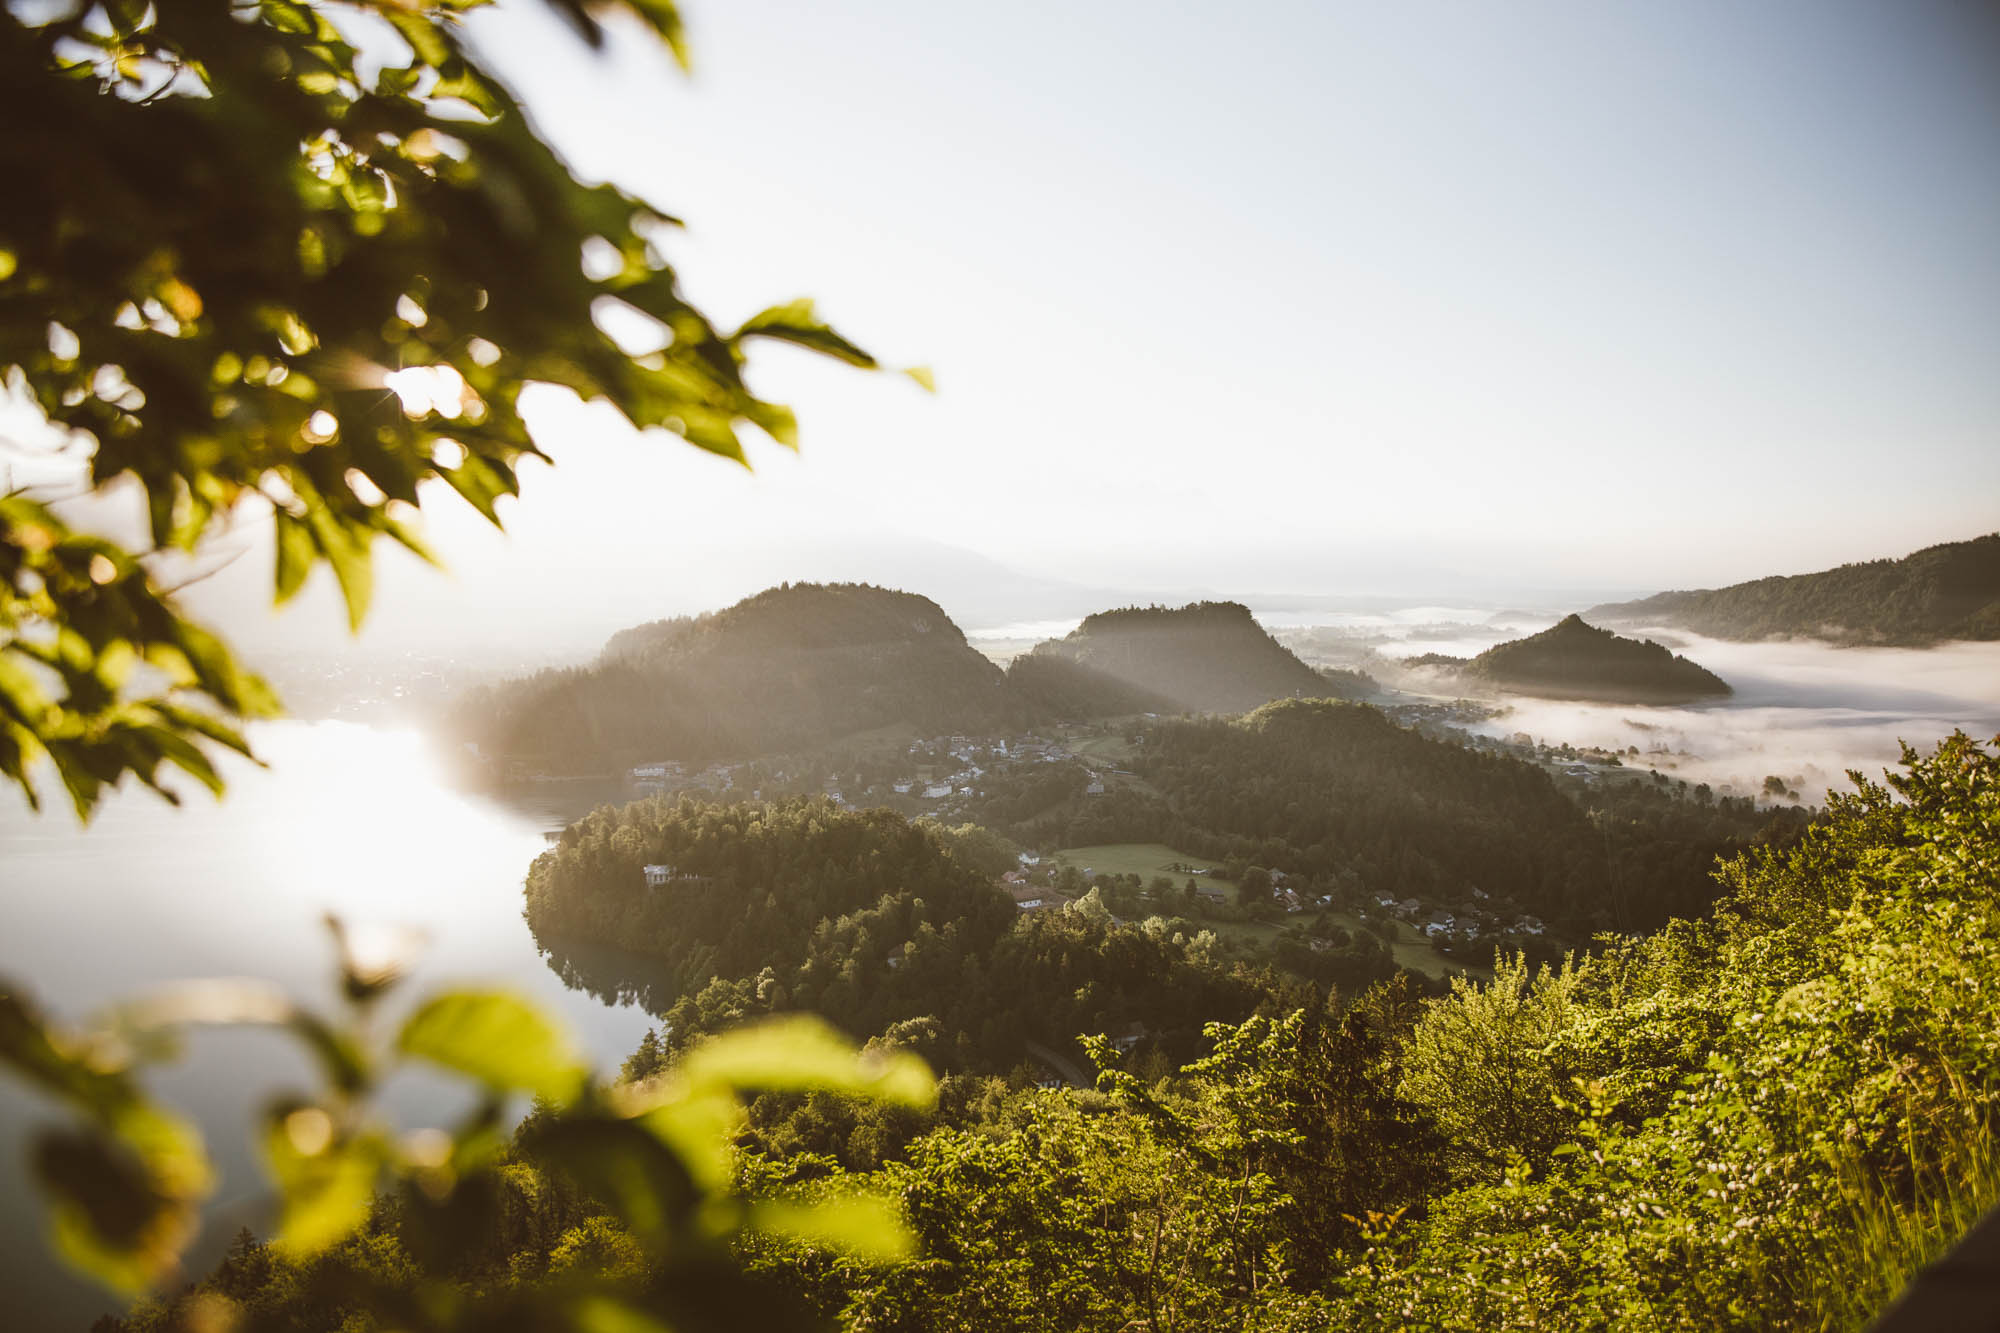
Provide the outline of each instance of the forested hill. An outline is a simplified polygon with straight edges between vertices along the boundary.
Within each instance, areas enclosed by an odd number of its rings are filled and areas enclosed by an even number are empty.
[[[1240,603],[1202,602],[1179,608],[1126,608],[1093,614],[1067,637],[1038,644],[1033,655],[1068,659],[1134,688],[1172,701],[1181,711],[1244,712],[1279,697],[1325,697],[1337,687],[1275,641]]]
[[[925,734],[1008,731],[1029,722],[1033,710],[1010,690],[1000,669],[968,645],[961,631],[935,603],[921,596],[859,584],[786,584],[709,615],[639,627],[615,636],[598,662],[582,668],[554,670],[470,694],[454,713],[454,732],[490,754],[508,756],[553,771],[592,771],[657,758],[700,760],[809,748],[852,733],[903,723]]]
[[[1024,652],[1010,663],[1006,673],[1009,685],[1026,701],[1052,717],[1070,720],[1115,717],[1140,713],[1179,713],[1185,707],[1172,698],[1056,652]]]
[[[1160,841],[1213,860],[1253,863],[1302,875],[1351,906],[1370,911],[1379,898],[1414,898],[1465,919],[1507,923],[1528,912],[1544,919],[1557,937],[1580,943],[1602,929],[1652,929],[1673,916],[1700,917],[1716,896],[1709,873],[1716,857],[1761,842],[1795,837],[1804,816],[1792,811],[1759,812],[1749,800],[1676,799],[1662,782],[1636,780],[1599,783],[1582,802],[1566,795],[1544,770],[1521,761],[1429,738],[1395,725],[1374,707],[1326,700],[1274,701],[1241,719],[1164,720],[1149,727],[1135,767],[1156,795],[1131,789],[1092,799],[1074,812],[1005,828],[1016,839],[1065,845]]]
[[[1642,600],[1601,605],[1586,613],[1594,620],[1675,625],[1719,639],[1750,640],[1778,637],[1817,637],[1849,642],[1922,646],[1949,639],[1990,640],[2000,638],[2000,533],[1926,548],[1904,558],[1855,563],[1812,574],[1768,577],[1719,589],[1665,592]]]
[[[1213,938],[1115,928],[1107,917],[1068,911],[1025,916],[994,886],[979,830],[908,821],[888,810],[846,811],[825,800],[724,805],[655,799],[596,811],[573,825],[530,868],[524,896],[529,927],[571,984],[610,985],[666,1017],[670,1043],[677,1046],[760,1013],[808,1009],[861,1036],[896,1029],[900,1041],[943,1069],[1003,1071],[1023,1060],[1029,1040],[1066,1047],[1077,1034],[1111,1030],[1141,1019],[1159,1039],[1193,1051],[1208,1020],[1244,1018],[1280,984],[1273,973],[1208,957]],[[612,976],[567,964],[567,944],[611,944],[620,959]],[[666,866],[664,881],[650,886],[642,868]]]
[[[1512,692],[1543,697],[1635,703],[1669,703],[1730,695],[1731,687],[1708,670],[1652,641],[1625,638],[1589,624],[1574,614],[1550,629],[1522,639],[1505,642],[1478,655],[1465,669],[1467,675]]]

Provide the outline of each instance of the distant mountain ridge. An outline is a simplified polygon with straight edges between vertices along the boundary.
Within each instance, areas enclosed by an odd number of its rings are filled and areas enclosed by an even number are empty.
[[[1245,713],[1275,699],[1350,697],[1375,693],[1372,681],[1359,673],[1319,673],[1277,643],[1238,601],[1121,609],[1090,615],[1069,637],[1043,642],[1000,671],[929,596],[853,582],[787,582],[713,612],[633,625],[612,635],[594,662],[472,691],[452,710],[451,733],[485,755],[540,773],[596,773],[660,759],[703,762],[805,751],[885,727],[908,727],[920,735],[997,735],[1048,723],[1152,713]]]
[[[1005,673],[972,646],[951,618],[930,598],[870,585],[801,583],[776,586],[720,611],[633,626],[612,636],[595,662],[547,672],[472,692],[454,709],[452,731],[487,755],[515,760],[541,772],[596,772],[660,758],[699,761],[812,749],[854,734],[900,725],[924,735],[996,734],[1049,722],[1147,713],[1244,712],[1276,698],[1337,696],[1372,692],[1372,682],[1357,673],[1321,674],[1278,645],[1239,603],[1200,603],[1181,608],[1131,608],[1094,614],[1066,639],[1049,641],[1016,659]]]
[[[1574,613],[1544,632],[1488,648],[1464,666],[1463,674],[1515,693],[1554,698],[1634,703],[1684,702],[1732,694],[1731,687],[1712,672],[1652,641],[1625,638],[1587,623]]]
[[[1344,687],[1311,668],[1271,637],[1240,602],[1201,602],[1182,607],[1131,607],[1091,614],[1067,637],[1038,644],[1029,658],[1062,658],[1140,692],[1166,699],[1182,711],[1243,713],[1278,698],[1340,696]]]
[[[456,712],[457,732],[492,754],[521,758],[557,770],[581,770],[654,758],[704,760],[811,748],[853,733],[902,724],[931,735],[973,730],[998,733],[1028,724],[1037,711],[1010,688],[1000,669],[972,647],[949,617],[928,597],[860,584],[785,584],[711,614],[638,626],[614,635],[597,662],[580,668],[545,672],[473,694]]]
[[[2000,532],[1965,541],[1928,547],[1903,558],[1854,563],[1812,574],[1769,577],[1718,589],[1664,592],[1641,600],[1596,606],[1584,613],[1594,620],[1675,625],[1710,637],[1740,641],[1780,637],[1817,637],[1841,642],[1923,646],[1954,639],[2000,640]]]

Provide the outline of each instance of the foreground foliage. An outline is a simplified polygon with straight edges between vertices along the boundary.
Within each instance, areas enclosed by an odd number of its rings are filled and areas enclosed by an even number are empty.
[[[930,1072],[914,1055],[882,1047],[863,1054],[813,1018],[791,1017],[705,1042],[650,1077],[597,1084],[563,1031],[529,1004],[504,992],[450,991],[422,999],[382,1045],[368,1039],[394,974],[345,957],[343,976],[349,1009],[337,1022],[294,1005],[277,989],[243,981],[191,983],[119,1008],[90,1029],[69,1033],[46,1022],[17,991],[0,986],[0,1062],[72,1113],[71,1125],[41,1131],[32,1152],[56,1247],[68,1261],[119,1292],[140,1293],[174,1277],[212,1178],[196,1131],[140,1090],[144,1068],[174,1055],[190,1027],[254,1023],[290,1032],[312,1056],[323,1086],[277,1097],[261,1116],[263,1157],[280,1209],[268,1246],[242,1237],[215,1278],[134,1314],[139,1327],[483,1329],[509,1327],[642,1330],[811,1326],[809,1315],[770,1284],[747,1280],[730,1246],[749,1235],[788,1237],[875,1263],[904,1257],[910,1238],[892,1202],[879,1193],[851,1188],[807,1202],[755,1197],[738,1190],[729,1142],[746,1126],[744,1102],[756,1092],[852,1097],[920,1113],[936,1096]],[[402,1065],[415,1061],[459,1078],[477,1095],[458,1125],[398,1131],[373,1109],[373,1093]],[[535,1112],[510,1134],[508,1105],[523,1093],[535,1097]]]
[[[712,452],[741,460],[743,426],[794,444],[793,414],[746,387],[745,351],[757,338],[787,341],[862,367],[875,363],[797,301],[723,328],[684,298],[662,247],[675,220],[612,186],[578,182],[463,39],[459,18],[480,1],[107,0],[93,5],[0,7],[0,122],[33,130],[0,136],[0,379],[48,419],[87,490],[126,482],[143,497],[148,533],[138,548],[76,534],[37,497],[0,493],[0,774],[27,787],[34,761],[51,758],[80,814],[127,771],[148,782],[167,763],[218,786],[203,745],[245,749],[237,722],[272,712],[270,693],[177,609],[169,587],[207,536],[232,520],[268,516],[275,529],[274,593],[283,602],[322,564],[331,568],[356,626],[371,600],[371,544],[380,536],[425,554],[415,521],[421,500],[447,486],[497,525],[523,459],[539,455],[518,413],[529,383],[557,384]],[[680,51],[680,21],[671,0],[602,5],[553,0],[594,42],[599,12],[621,9]],[[603,330],[619,319],[646,332],[619,342]]]
[[[1174,1068],[1094,1039],[1095,1089],[1046,1091],[977,1075],[947,1078],[937,1107],[895,1120],[839,1117],[824,1098],[781,1087],[755,1097],[729,1167],[739,1193],[834,1209],[853,1196],[896,1198],[915,1242],[910,1262],[886,1266],[769,1230],[738,1229],[730,1252],[761,1291],[781,1293],[848,1329],[1857,1329],[2000,1194],[2000,1166],[1991,1150],[2000,1082],[2000,757],[1959,735],[1882,785],[1860,781],[1795,848],[1747,852],[1721,869],[1728,894],[1712,922],[1679,922],[1650,937],[1605,937],[1598,951],[1552,968],[1501,958],[1493,978],[1427,1001],[1399,978],[1357,997],[1211,1026],[1207,1054]],[[628,1222],[609,1212],[499,1244],[512,1273],[550,1276],[584,1263],[650,1280],[662,1270]],[[301,1328],[335,1328],[293,1294],[301,1278],[248,1245],[201,1289],[272,1304]],[[400,1255],[410,1221],[379,1213],[366,1242]]]

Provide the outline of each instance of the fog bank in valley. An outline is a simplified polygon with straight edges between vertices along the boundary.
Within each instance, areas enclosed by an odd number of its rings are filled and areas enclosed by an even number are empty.
[[[1628,633],[1661,642],[1722,676],[1736,691],[1731,699],[1697,707],[1650,708],[1526,699],[1509,700],[1506,712],[1478,729],[1501,737],[1524,731],[1543,741],[1641,750],[1642,762],[1737,795],[1758,791],[1765,775],[1779,774],[1809,802],[1822,801],[1827,790],[1848,788],[1847,770],[1858,769],[1873,779],[1899,759],[1901,741],[1927,752],[1957,728],[1984,740],[2000,734],[2000,643],[1954,643],[1928,649],[1834,647],[1817,641],[1732,643],[1656,628]]]

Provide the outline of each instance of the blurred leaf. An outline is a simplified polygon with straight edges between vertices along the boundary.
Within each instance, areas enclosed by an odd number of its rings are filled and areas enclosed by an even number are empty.
[[[718,1192],[728,1185],[731,1172],[730,1141],[741,1131],[744,1115],[742,1105],[733,1094],[716,1089],[687,1091],[683,1086],[681,1095],[658,1105],[637,1117],[637,1122],[665,1143],[676,1155],[701,1188]]]
[[[859,1258],[888,1263],[909,1257],[915,1249],[915,1238],[906,1225],[896,1202],[879,1196],[858,1194],[835,1197],[807,1205],[782,1201],[760,1201],[751,1207],[748,1224],[754,1229],[775,1233],[803,1243],[837,1248]]]
[[[409,45],[418,59],[434,68],[442,69],[452,58],[452,47],[438,26],[422,13],[391,4],[383,6],[376,11],[389,21]]]
[[[276,562],[275,587],[275,603],[282,604],[290,600],[302,587],[316,558],[316,551],[310,529],[302,522],[281,508],[274,511]]]
[[[33,1149],[34,1175],[50,1202],[55,1243],[67,1261],[109,1285],[127,1293],[139,1292],[172,1272],[197,1226],[196,1211],[188,1199],[161,1189],[135,1151],[99,1131],[63,1131],[42,1133]]]
[[[671,0],[630,0],[631,9],[648,23],[667,45],[681,69],[686,72],[691,66],[682,20],[677,5]]]
[[[38,1085],[75,1106],[106,1119],[136,1099],[136,1091],[120,1069],[104,1069],[72,1054],[17,988],[0,981],[0,1058]]]
[[[373,593],[373,570],[368,538],[345,525],[323,503],[309,506],[306,520],[315,546],[332,567],[347,608],[350,631],[358,631],[366,615]]]
[[[709,1040],[687,1054],[679,1075],[696,1092],[718,1087],[736,1092],[831,1092],[920,1109],[932,1107],[936,1096],[935,1080],[925,1062],[910,1052],[889,1050],[859,1052],[852,1043],[820,1019],[809,1015],[793,1015],[741,1027]]]
[[[404,1024],[396,1045],[404,1054],[429,1061],[496,1088],[524,1089],[562,1105],[577,1096],[587,1073],[567,1035],[539,1010],[516,996],[502,992],[458,991],[436,995],[421,1006]]]
[[[770,338],[796,344],[863,368],[873,368],[876,364],[873,357],[837,333],[817,316],[812,300],[802,298],[761,312],[744,323],[734,335],[738,341],[754,337]]]
[[[545,1123],[527,1139],[526,1151],[572,1178],[585,1193],[609,1210],[643,1245],[656,1249],[688,1231],[702,1194],[681,1158],[648,1132],[625,1119],[574,1114]]]
[[[264,1136],[264,1157],[281,1194],[281,1214],[274,1245],[295,1256],[311,1255],[339,1241],[365,1223],[374,1203],[375,1184],[386,1157],[386,1145],[376,1137],[364,1136],[342,1141],[336,1138],[330,1116],[321,1108],[302,1105],[279,1106],[268,1119]]]
[[[577,1298],[570,1305],[570,1320],[579,1333],[670,1333],[670,1327],[633,1304],[609,1296],[593,1294]]]

